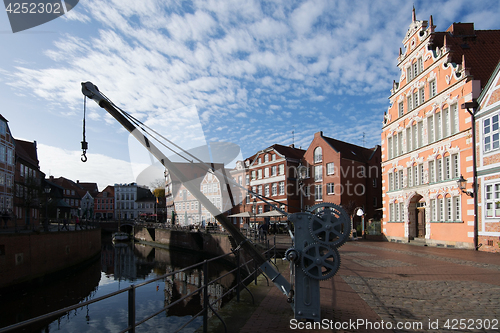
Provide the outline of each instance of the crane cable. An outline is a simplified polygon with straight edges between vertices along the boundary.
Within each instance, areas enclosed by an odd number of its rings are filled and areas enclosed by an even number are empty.
[[[86,96],[84,96],[84,100],[83,125],[83,140],[81,143],[82,152],[81,159],[82,162],[86,162],[87,160],[86,152],[88,148],[88,143],[86,142],[85,131],[85,127],[86,109]]]

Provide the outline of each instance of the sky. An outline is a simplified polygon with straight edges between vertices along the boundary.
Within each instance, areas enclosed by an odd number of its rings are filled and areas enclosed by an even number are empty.
[[[428,20],[431,14],[437,31],[444,31],[454,22],[474,22],[476,30],[500,29],[500,3],[496,0],[471,1],[467,0],[376,1],[354,0],[267,1],[245,0],[156,1],[152,0],[80,0],[76,7],[57,19],[24,31],[13,33],[6,12],[0,12],[0,112],[8,121],[13,136],[17,139],[37,142],[40,169],[48,176],[63,177],[84,182],[97,182],[100,191],[109,184],[135,182],[141,173],[155,162],[121,125],[91,100],[86,102],[85,135],[89,146],[86,163],[80,162],[83,131],[84,100],[80,82],[91,81],[116,105],[184,149],[192,149],[212,143],[224,142],[239,146],[241,151],[233,159],[245,158],[276,143],[306,148],[316,132],[322,131],[325,136],[371,148],[380,143],[383,113],[388,109],[391,84],[400,77],[397,58],[405,34],[411,22],[413,5],[418,20]]]

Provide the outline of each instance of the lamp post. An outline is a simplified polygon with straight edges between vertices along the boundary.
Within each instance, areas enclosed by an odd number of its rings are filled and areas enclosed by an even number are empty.
[[[47,186],[43,188],[46,196],[45,209],[45,216],[44,227],[44,231],[47,232],[49,231],[48,222],[48,203],[49,195],[51,190],[50,186]]]
[[[307,173],[307,167],[299,163],[299,166],[297,167],[297,171],[299,187],[300,205],[300,211],[302,211],[303,207],[303,194],[302,190],[303,186],[304,185],[303,180],[306,179]]]
[[[256,226],[256,208],[257,204],[256,199],[254,199],[252,205],[252,212],[254,219],[254,229],[257,229],[255,228]],[[257,231],[258,230],[254,230],[255,235]]]
[[[478,207],[478,200],[477,195],[473,195],[477,192],[477,170],[476,147],[476,131],[475,116],[476,110],[479,105],[475,99],[470,102],[466,102],[461,105],[461,109],[465,109],[469,113],[471,117],[472,133],[472,141],[473,163],[473,188],[472,195],[467,194],[467,192],[462,192],[474,198],[474,246],[475,250],[478,250],[478,219],[477,215]]]
[[[365,229],[364,216],[365,214],[362,208],[359,208],[357,211],[356,215],[361,217],[362,219],[362,238],[365,238]]]

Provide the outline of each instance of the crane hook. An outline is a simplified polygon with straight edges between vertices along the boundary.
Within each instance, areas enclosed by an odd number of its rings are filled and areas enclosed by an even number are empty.
[[[82,162],[86,162],[87,160],[86,152],[83,152],[81,156],[82,156],[81,159]]]

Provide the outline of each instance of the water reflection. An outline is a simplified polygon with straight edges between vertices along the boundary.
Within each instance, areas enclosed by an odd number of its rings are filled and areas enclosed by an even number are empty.
[[[34,290],[24,291],[22,297],[18,294],[8,295],[0,295],[0,328],[20,321],[29,319],[85,300],[96,298],[141,282],[204,261],[202,256],[190,253],[166,250],[136,243],[121,243],[113,245],[110,239],[103,239],[102,245],[101,260],[75,274]],[[59,318],[22,331],[27,332],[114,332],[127,328],[128,318],[127,292],[71,312]],[[204,274],[201,265],[195,269],[178,273],[159,281],[136,289],[136,319],[139,320],[182,298],[200,287],[204,280]],[[139,326],[136,332],[172,332],[189,320],[195,314],[202,310],[203,302],[203,292],[199,292],[187,298],[156,317]],[[235,284],[235,276],[228,275],[209,288],[209,298],[212,303]],[[214,263],[209,264],[208,276],[210,281],[224,274],[232,268],[226,263]],[[198,318],[182,332],[192,332],[202,325],[202,319]],[[229,298],[227,297],[211,306],[218,310]]]

